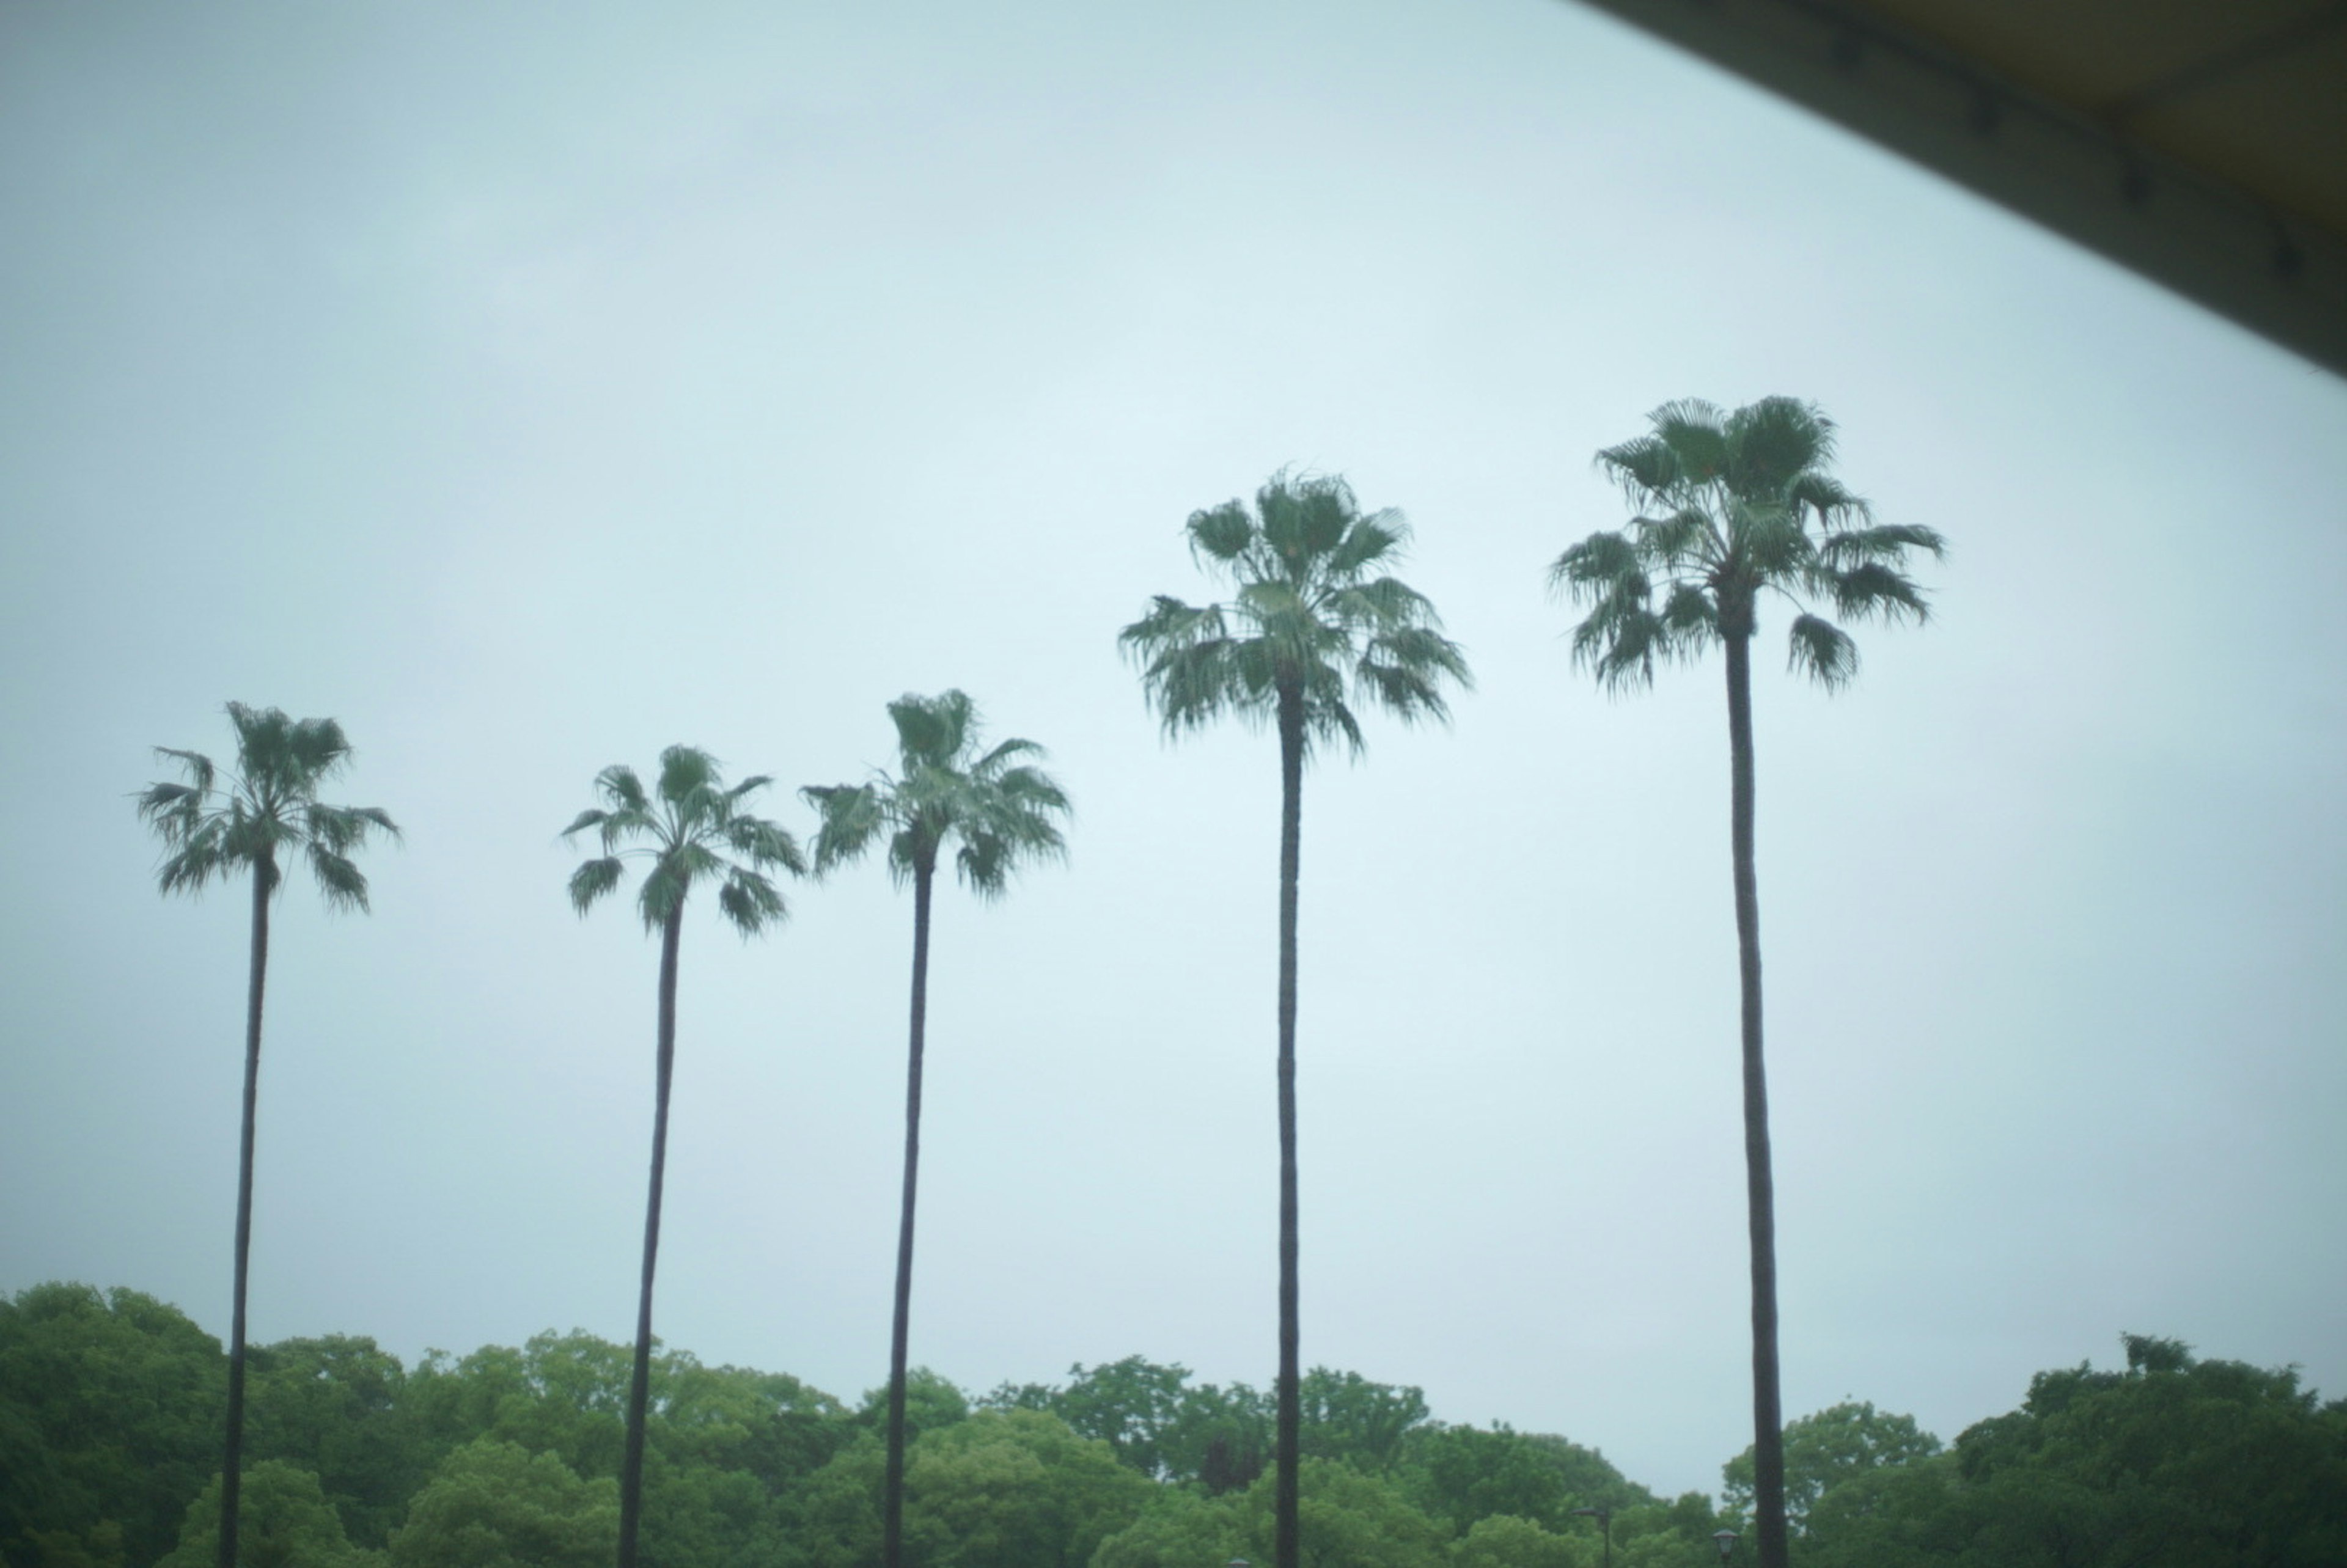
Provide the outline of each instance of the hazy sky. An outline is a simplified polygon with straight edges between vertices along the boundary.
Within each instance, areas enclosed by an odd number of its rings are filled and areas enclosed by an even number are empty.
[[[2339,380],[1606,19],[1557,0],[1081,5],[26,4],[0,8],[0,1291],[57,1276],[138,1286],[226,1331],[247,914],[235,890],[164,903],[132,804],[158,743],[229,753],[226,699],[340,718],[359,751],[333,798],[393,811],[408,843],[370,855],[374,915],[330,917],[297,881],[278,916],[263,1076],[251,1312],[256,1337],[364,1332],[406,1358],[569,1327],[630,1333],[650,1117],[654,949],[622,905],[573,917],[559,837],[600,767],[686,741],[780,781],[771,813],[807,831],[794,789],[890,763],[887,699],[962,686],[999,733],[1040,740],[1078,804],[1069,866],[1030,875],[999,907],[945,894],[938,914],[914,1356],[975,1390],[1137,1352],[1264,1386],[1274,1370],[1276,744],[1235,727],[1167,746],[1113,638],[1155,592],[1203,596],[1181,524],[1290,464],[1339,473],[1417,528],[1409,565],[1480,675],[1448,732],[1371,723],[1366,761],[1318,764],[1304,796],[1301,1042],[1305,1358],[1424,1389],[1439,1418],[1566,1432],[1662,1490],[1708,1489],[1751,1434],[1724,716],[1717,659],[1615,702],[1572,669],[1546,563],[1625,514],[1589,462],[1667,398],[1809,397],[1840,422],[1842,476],[1889,519],[1946,533],[1930,628],[1864,634],[1860,682],[1830,701],[1783,674],[1776,614],[1757,661],[1760,859],[1789,1415],[1856,1396],[1953,1433],[2018,1401],[2034,1369],[2114,1357],[2122,1329],[2170,1335],[2347,1393],[2346,706],[2347,393]],[[671,1344],[855,1395],[885,1378],[911,910],[875,863],[797,892],[784,932],[745,948],[704,907],[689,918],[658,1327]]]

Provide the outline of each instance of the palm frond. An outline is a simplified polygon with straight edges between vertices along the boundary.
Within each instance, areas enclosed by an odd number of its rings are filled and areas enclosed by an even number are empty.
[[[1154,597],[1149,610],[1139,620],[1124,627],[1118,635],[1120,650],[1127,657],[1144,667],[1165,651],[1216,640],[1226,634],[1220,606],[1194,607],[1163,595]]]
[[[1322,563],[1321,571],[1325,574],[1348,532],[1359,520],[1358,506],[1348,483],[1339,476],[1308,476],[1291,484],[1299,559]]]
[[[569,881],[569,895],[574,909],[583,917],[595,901],[617,888],[622,874],[622,862],[616,856],[605,856],[585,862],[575,870]]]
[[[751,869],[732,867],[717,894],[721,911],[745,940],[788,917],[786,902],[769,878]]]
[[[564,838],[569,838],[589,827],[598,826],[607,820],[611,814],[600,808],[591,808],[580,813],[559,835]]]
[[[918,765],[934,764],[955,756],[962,748],[963,739],[976,719],[971,701],[959,691],[949,691],[931,699],[909,693],[887,704],[887,711],[897,733],[900,755],[907,771]]]
[[[1945,557],[1945,539],[1935,530],[1917,525],[1884,525],[1868,528],[1843,529],[1828,534],[1819,544],[1819,556],[1830,566],[1842,567],[1870,560],[1899,561],[1911,550],[1923,551],[1937,559]]]
[[[623,764],[614,764],[600,772],[595,782],[596,792],[607,802],[613,812],[640,814],[649,809],[650,802],[640,778],[632,769]]]
[[[971,764],[970,773],[974,777],[991,778],[998,776],[1015,760],[1023,757],[1041,758],[1047,755],[1044,748],[1035,742],[1015,737],[1001,742]]]
[[[1665,637],[1674,649],[1694,651],[1717,638],[1718,628],[1717,610],[1710,593],[1690,583],[1674,584],[1660,616]]]
[[[1168,736],[1200,728],[1226,711],[1257,718],[1271,689],[1266,674],[1270,649],[1261,641],[1225,639],[1168,649],[1143,671],[1144,689],[1158,708]]]
[[[206,824],[182,842],[183,846],[165,858],[158,869],[159,889],[165,894],[199,892],[212,880],[242,866],[223,854],[217,829]]]
[[[690,891],[692,876],[678,865],[674,855],[662,855],[655,858],[640,888],[638,896],[639,913],[647,930],[659,930],[671,916],[681,913]]]
[[[1805,613],[1796,616],[1788,631],[1788,669],[1808,674],[1829,691],[1838,690],[1856,675],[1859,659],[1855,642],[1839,628],[1819,617]]]
[[[1672,652],[1672,639],[1661,618],[1642,605],[1625,609],[1601,626],[1594,615],[1583,620],[1573,635],[1574,661],[1592,670],[1603,689],[1614,693],[1636,685],[1652,685],[1655,657]]]
[[[308,838],[340,855],[364,845],[372,834],[380,831],[395,841],[402,836],[401,830],[382,808],[354,808],[312,803],[306,809]]]
[[[1384,577],[1337,589],[1327,597],[1328,619],[1348,628],[1369,631],[1410,625],[1440,626],[1440,620],[1427,598],[1395,578]]]
[[[793,875],[805,875],[809,867],[795,837],[778,825],[765,819],[734,815],[724,824],[721,831],[728,848],[755,867],[782,869]]]
[[[1725,433],[1730,452],[1724,470],[1730,488],[1743,496],[1781,496],[1801,477],[1832,460],[1834,424],[1812,405],[1787,396],[1768,396],[1737,410],[1727,419]]]
[[[1804,579],[1815,559],[1815,545],[1797,514],[1771,503],[1741,503],[1735,505],[1731,530],[1733,563],[1727,575],[1773,586]]]
[[[354,908],[364,913],[369,907],[367,880],[352,860],[314,840],[305,846],[313,873],[330,908]]]
[[[1331,580],[1344,581],[1381,562],[1399,559],[1410,536],[1408,523],[1399,509],[1388,508],[1357,520],[1328,554],[1326,570]]]
[[[1834,574],[1832,590],[1839,613],[1860,619],[1880,619],[1891,624],[1905,620],[1919,625],[1929,620],[1928,603],[1916,585],[1902,573],[1879,560],[1870,560]]]
[[[341,769],[350,758],[352,749],[339,723],[331,718],[301,720],[290,725],[284,733],[285,756],[311,789]]]
[[[1256,537],[1255,524],[1242,502],[1235,499],[1215,507],[1194,512],[1184,527],[1194,559],[1227,564],[1242,557]]]
[[[1308,757],[1318,743],[1339,738],[1345,742],[1349,754],[1357,758],[1366,751],[1365,736],[1348,702],[1343,698],[1340,686],[1337,692],[1326,695],[1316,701],[1307,697],[1305,707],[1305,731],[1306,753]]]
[[[700,794],[712,790],[718,778],[718,764],[706,751],[679,743],[666,748],[661,753],[657,789],[661,800],[682,808]]]
[[[153,828],[167,846],[189,844],[203,823],[207,792],[193,785],[158,783],[137,796],[138,815]]]
[[[1830,476],[1812,469],[1795,476],[1783,490],[1785,505],[1797,513],[1814,519],[1822,530],[1830,533],[1851,531],[1870,519],[1870,506]]]
[[[1562,593],[1575,602],[1619,596],[1627,585],[1642,600],[1648,589],[1640,550],[1619,532],[1595,532],[1564,550],[1549,569],[1551,591]]]
[[[879,790],[875,784],[804,787],[799,793],[818,813],[819,826],[815,843],[814,867],[818,877],[860,856],[887,822]]]
[[[981,830],[962,834],[956,854],[957,873],[963,885],[982,900],[991,901],[999,898],[1007,890],[1013,856],[1010,847],[999,835]]]
[[[215,787],[216,767],[208,756],[192,751],[157,746],[154,750],[156,756],[175,760],[179,763],[189,776],[190,784],[200,794],[210,794]]]
[[[1710,513],[1698,507],[1685,507],[1659,518],[1639,517],[1631,523],[1636,552],[1642,561],[1659,563],[1665,568],[1716,560],[1725,550],[1727,543],[1717,531]]]

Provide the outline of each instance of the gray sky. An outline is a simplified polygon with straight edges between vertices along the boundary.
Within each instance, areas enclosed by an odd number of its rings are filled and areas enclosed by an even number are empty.
[[[1301,1040],[1306,1358],[1425,1388],[1439,1417],[1567,1432],[1660,1489],[1705,1488],[1750,1436],[1725,734],[1717,660],[1610,702],[1571,669],[1546,562],[1624,513],[1588,462],[1666,398],[1809,397],[1841,424],[1843,476],[1889,518],[1949,535],[1929,629],[1865,634],[1860,683],[1830,701],[1756,660],[1763,897],[1789,1414],[1869,1398],[1949,1435],[2136,1329],[2347,1387],[2347,1051],[2342,383],[1609,21],[1553,0],[1100,6],[29,4],[0,12],[0,1290],[60,1276],[154,1291],[225,1332],[245,933],[235,894],[164,904],[131,803],[159,743],[229,753],[225,699],[339,717],[360,749],[337,798],[390,808],[409,843],[369,856],[376,913],[332,918],[296,884],[278,917],[262,1093],[253,1332],[367,1332],[405,1357],[571,1327],[629,1334],[649,1120],[654,949],[620,906],[574,918],[558,837],[600,767],[687,741],[795,787],[889,763],[888,698],[963,686],[1000,733],[1040,740],[1079,804],[1070,866],[1031,874],[999,907],[939,899],[914,1356],[975,1389],[1136,1352],[1264,1385],[1273,1369],[1275,744],[1241,729],[1165,746],[1112,640],[1153,592],[1203,596],[1180,525],[1289,463],[1338,472],[1419,530],[1409,565],[1480,674],[1449,733],[1371,723],[1369,756],[1307,777]],[[659,1327],[671,1344],[856,1393],[885,1377],[910,909],[875,864],[796,893],[789,928],[746,948],[703,910],[689,923]]]

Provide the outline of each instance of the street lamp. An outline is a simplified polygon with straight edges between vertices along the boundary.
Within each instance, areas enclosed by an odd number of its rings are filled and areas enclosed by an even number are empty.
[[[1729,1560],[1738,1537],[1737,1532],[1723,1529],[1715,1532],[1713,1538],[1718,1549],[1720,1559],[1723,1564]]]
[[[1610,1532],[1611,1507],[1579,1507],[1572,1512],[1577,1516],[1593,1517],[1600,1522],[1604,1539],[1604,1568],[1611,1568]]]

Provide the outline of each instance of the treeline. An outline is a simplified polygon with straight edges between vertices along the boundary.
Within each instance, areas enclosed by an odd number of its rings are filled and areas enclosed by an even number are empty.
[[[2291,1372],[2196,1358],[2174,1341],[2128,1337],[2127,1369],[2044,1372],[2019,1409],[1976,1424],[1947,1449],[1908,1418],[1850,1403],[1788,1424],[1785,1437],[1794,1561],[1816,1568],[2181,1568],[2248,1563],[2307,1568],[2347,1563],[2347,1400],[2322,1404]],[[405,1364],[362,1337],[292,1339],[251,1349],[241,1556],[254,1568],[605,1568],[613,1552],[631,1348],[579,1332]],[[909,1379],[905,1547],[920,1568],[1218,1568],[1234,1557],[1269,1560],[1271,1398],[1136,1357],[976,1398],[925,1372]],[[135,1291],[49,1283],[0,1303],[0,1556],[9,1568],[208,1568],[217,1545],[222,1347],[177,1309]],[[1727,1462],[1724,1497],[1657,1498],[1591,1450],[1560,1437],[1433,1421],[1419,1390],[1318,1368],[1305,1376],[1301,1522],[1305,1562],[1328,1568],[1599,1568],[1604,1522],[1622,1568],[1717,1563],[1716,1532],[1747,1528],[1751,1453]],[[645,1475],[644,1558],[658,1568],[867,1568],[879,1555],[885,1392],[849,1405],[786,1374],[706,1365],[674,1350],[654,1358]]]

